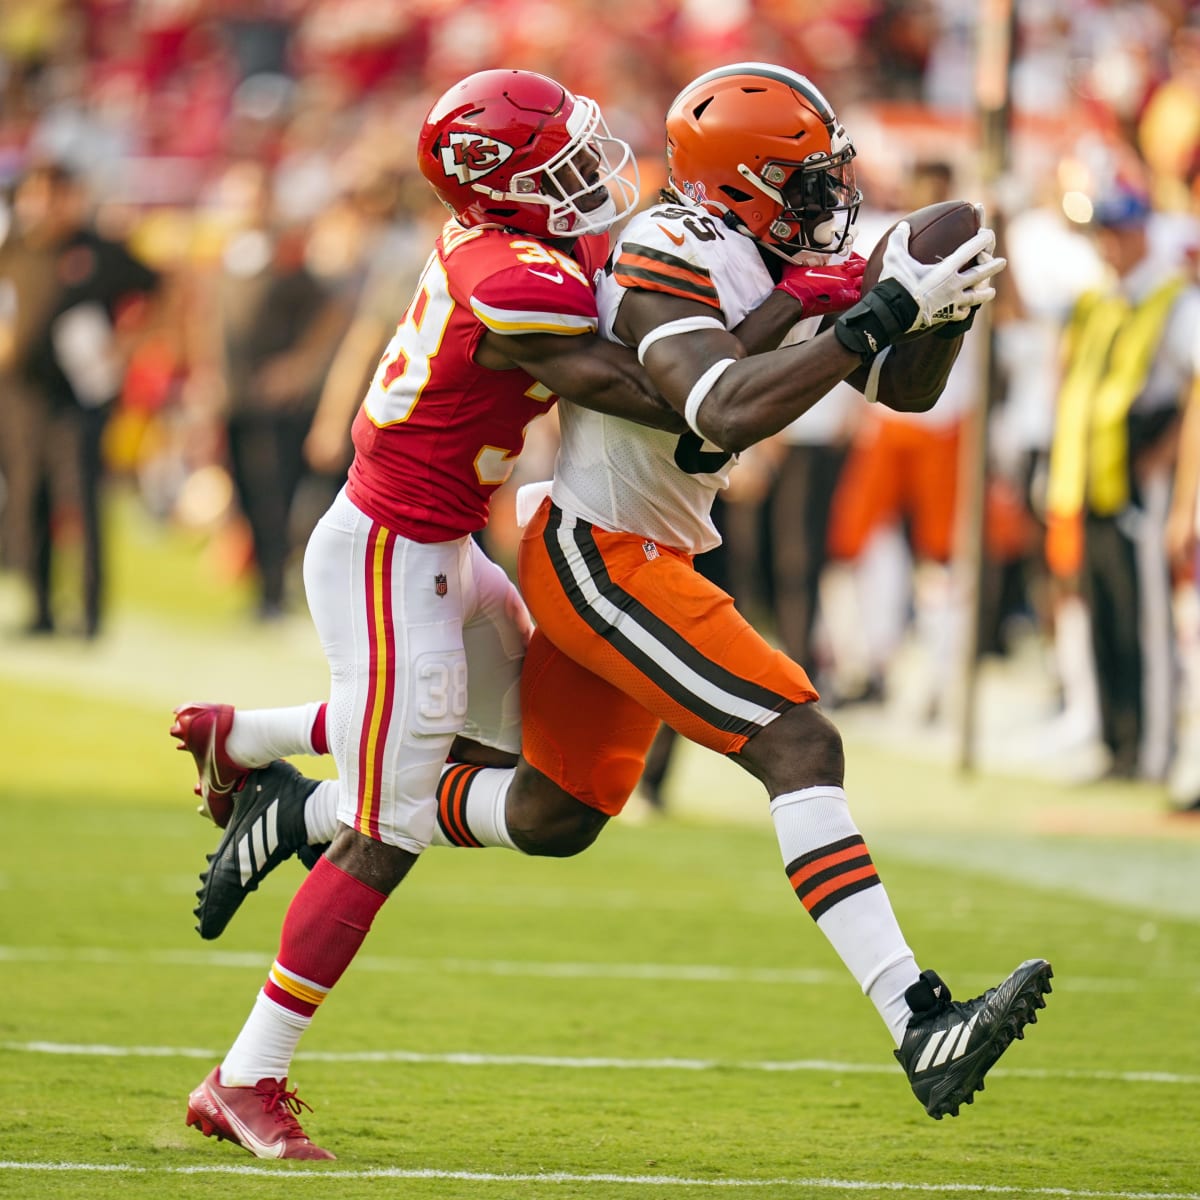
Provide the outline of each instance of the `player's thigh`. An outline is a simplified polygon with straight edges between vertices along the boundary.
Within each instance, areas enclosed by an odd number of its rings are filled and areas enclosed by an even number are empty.
[[[559,650],[540,628],[533,633],[525,661],[521,687],[523,718],[522,758],[543,777],[541,781],[528,780],[520,770],[513,786],[517,791],[509,805],[521,807],[528,825],[568,824],[574,806],[582,805],[611,817],[620,812],[639,781],[659,720],[635,699]]]
[[[817,698],[805,670],[769,645],[736,610],[731,597],[697,573],[686,556],[630,535],[608,533],[563,513],[547,502],[527,529],[521,545],[519,563],[522,590],[539,627],[560,650],[687,737],[721,753],[733,753],[795,703]]]
[[[518,754],[521,746],[521,719],[520,684],[522,664],[533,625],[524,601],[506,573],[473,539],[468,542],[468,585],[462,635],[469,676],[468,707],[462,730],[463,735],[484,746]]]
[[[469,582],[468,549],[463,542],[424,545],[404,539],[373,522],[341,496],[313,530],[305,557],[305,584],[309,606],[330,667],[330,694],[327,718],[329,745],[337,765],[340,784],[339,820],[375,839],[419,854],[433,835],[438,777],[453,740],[462,728],[468,710],[467,663],[463,637],[464,582]]]

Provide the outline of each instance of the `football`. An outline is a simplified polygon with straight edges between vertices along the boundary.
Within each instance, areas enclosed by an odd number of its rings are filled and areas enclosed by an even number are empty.
[[[908,222],[911,228],[909,243],[910,252],[917,261],[928,264],[937,262],[975,235],[980,229],[979,215],[974,205],[965,201],[957,200],[938,203],[921,208],[901,219]],[[863,292],[867,291],[877,283],[882,270],[884,252],[889,238],[899,222],[896,222],[882,235],[869,256],[863,278]],[[922,335],[915,333],[905,335],[901,340]]]

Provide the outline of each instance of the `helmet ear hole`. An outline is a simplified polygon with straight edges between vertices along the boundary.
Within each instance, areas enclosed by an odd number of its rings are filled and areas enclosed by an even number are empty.
[[[737,188],[730,185],[722,185],[719,190],[736,203],[746,203],[753,199],[752,195]]]

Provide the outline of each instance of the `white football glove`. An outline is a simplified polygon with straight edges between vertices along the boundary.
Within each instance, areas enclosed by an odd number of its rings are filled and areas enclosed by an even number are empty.
[[[973,309],[995,297],[995,290],[988,281],[1006,266],[1006,259],[992,256],[995,243],[994,231],[984,228],[940,262],[931,265],[918,262],[909,252],[910,225],[901,221],[891,235],[885,249],[880,279],[893,278],[905,289],[918,305],[918,316],[907,332],[926,329],[939,324],[966,319]]]

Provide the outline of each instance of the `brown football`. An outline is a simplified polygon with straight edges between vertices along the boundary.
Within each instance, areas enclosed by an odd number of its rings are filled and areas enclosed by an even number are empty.
[[[901,219],[908,222],[911,228],[909,243],[910,252],[917,261],[928,264],[937,262],[975,235],[980,229],[979,216],[974,205],[965,201],[956,200],[938,203],[921,208]],[[863,279],[863,292],[867,291],[877,283],[882,269],[883,258],[887,242],[896,226],[897,221],[882,235],[869,256]],[[905,337],[921,336],[911,333]]]

